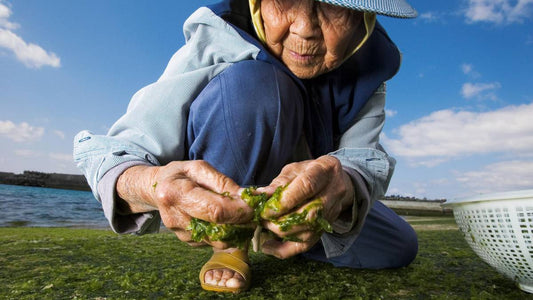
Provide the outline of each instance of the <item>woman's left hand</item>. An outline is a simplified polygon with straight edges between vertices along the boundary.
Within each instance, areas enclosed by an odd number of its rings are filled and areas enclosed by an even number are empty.
[[[271,195],[278,186],[286,186],[281,196],[279,209],[275,210],[266,208],[261,217],[275,221],[265,221],[262,225],[280,237],[285,239],[289,237],[298,241],[289,241],[269,240],[262,244],[262,252],[283,259],[308,251],[320,238],[322,231],[317,232],[308,226],[294,226],[288,230],[283,231],[275,220],[281,220],[294,212],[301,212],[309,207],[307,217],[310,221],[318,213],[316,205],[307,205],[313,200],[320,198],[322,202],[322,216],[331,224],[336,221],[342,211],[348,208],[353,204],[354,188],[350,177],[343,169],[339,160],[332,156],[326,155],[316,159],[293,163],[284,167],[281,172],[272,182],[269,186],[257,190]]]

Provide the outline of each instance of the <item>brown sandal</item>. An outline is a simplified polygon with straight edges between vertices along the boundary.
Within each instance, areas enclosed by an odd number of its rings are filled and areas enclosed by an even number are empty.
[[[248,254],[244,251],[238,249],[231,253],[223,252],[215,252],[210,259],[210,260],[205,263],[200,272],[199,278],[201,283],[201,285],[204,290],[220,292],[230,292],[237,293],[245,291],[249,288],[251,281],[251,271],[249,263]],[[216,286],[205,283],[205,273],[210,270],[219,269],[230,269],[240,274],[245,279],[245,286],[238,288],[232,288],[220,286]]]

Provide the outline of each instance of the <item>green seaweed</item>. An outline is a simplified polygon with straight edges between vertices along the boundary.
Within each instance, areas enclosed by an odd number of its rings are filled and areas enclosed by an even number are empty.
[[[308,226],[309,229],[316,232],[324,231],[328,232],[332,232],[332,228],[330,224],[323,216],[323,205],[320,197],[310,202],[305,209],[301,212],[295,212],[288,215],[284,217],[279,220],[273,220],[272,222],[279,226],[281,231],[286,232],[290,230],[294,226],[299,226],[303,225]],[[313,219],[308,219],[307,216],[312,209],[316,209],[316,215]]]
[[[264,219],[268,219],[265,216],[265,212],[268,210],[276,212],[279,212],[281,208],[281,196],[287,185],[286,186],[282,186],[278,187],[272,195],[266,202],[264,206],[264,209],[261,210],[261,214]]]
[[[254,208],[254,215],[253,222],[259,224],[261,220],[261,214],[264,209],[265,205],[269,198],[266,193],[262,193],[258,194],[255,193],[256,189],[255,187],[249,187],[244,189],[244,190],[241,194],[241,199],[245,201],[249,207]]]
[[[255,194],[256,188],[254,187],[247,187],[241,194],[241,199],[247,203],[247,205],[254,209],[254,216],[250,225],[242,225],[220,224],[212,223],[196,218],[192,218],[187,230],[191,231],[191,237],[194,241],[199,242],[204,240],[217,241],[221,241],[240,248],[244,247],[253,236],[255,227],[261,222],[260,214],[268,198],[266,193]],[[226,196],[230,193],[225,192],[220,195]]]
[[[240,248],[246,246],[246,241],[250,239],[254,232],[254,228],[250,226],[242,225],[218,224],[205,221],[194,217],[186,229],[191,231],[191,237],[193,241],[200,242],[204,240],[217,241],[221,241]]]
[[[283,217],[281,220],[264,218],[265,210],[270,210],[279,211],[281,206],[280,201],[282,193],[286,186],[279,186],[269,198],[266,193],[256,193],[256,187],[251,187],[245,188],[241,194],[241,199],[247,203],[254,211],[254,215],[251,224],[243,225],[220,224],[212,223],[196,218],[192,218],[187,230],[191,231],[191,237],[194,241],[199,242],[204,240],[215,241],[221,241],[233,246],[242,248],[253,236],[255,227],[259,225],[263,220],[268,220],[274,222],[284,232],[288,231],[294,226],[304,225],[317,233],[323,231],[332,232],[331,226],[327,220],[322,216],[323,206],[320,199],[315,199],[308,204],[305,210],[299,213],[295,212]],[[310,210],[317,208],[316,216],[308,221],[307,216]],[[296,237],[285,237],[284,240],[301,241]],[[222,193],[223,197],[228,193]]]
[[[302,225],[306,223],[306,219],[308,212],[306,209],[305,211],[304,211],[300,213],[295,212],[288,215],[284,217],[280,220],[279,221],[275,220],[271,221],[275,224],[278,225],[281,231],[286,232],[290,230],[293,226],[298,225]]]

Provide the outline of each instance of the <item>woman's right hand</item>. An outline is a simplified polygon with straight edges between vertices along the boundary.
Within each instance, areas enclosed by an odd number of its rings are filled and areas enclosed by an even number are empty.
[[[165,226],[176,234],[179,239],[192,245],[200,245],[192,241],[190,232],[186,230],[192,217],[220,224],[245,224],[251,222],[253,211],[241,198],[242,188],[235,183],[232,179],[219,172],[208,163],[204,161],[198,160],[194,161],[176,161],[163,166],[148,166],[140,165],[129,168],[119,177],[117,184],[117,192],[122,201],[118,208],[127,213],[137,213],[158,210]],[[225,242],[204,241],[216,248],[225,248],[230,247]]]

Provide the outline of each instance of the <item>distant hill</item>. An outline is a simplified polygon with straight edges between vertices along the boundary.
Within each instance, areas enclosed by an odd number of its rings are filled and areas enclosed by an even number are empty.
[[[53,188],[90,191],[88,183],[83,175],[62,174],[56,173],[46,173],[31,171],[25,171],[21,174],[17,174],[6,172],[0,172],[0,184],[4,184],[28,186],[44,187]]]

